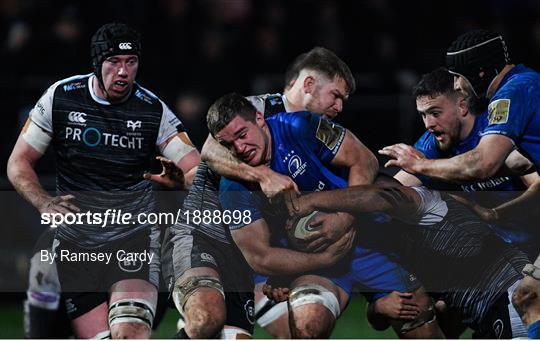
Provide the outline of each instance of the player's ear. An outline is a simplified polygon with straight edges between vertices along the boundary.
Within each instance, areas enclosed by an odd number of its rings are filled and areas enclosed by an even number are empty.
[[[463,117],[469,114],[468,102],[467,102],[466,98],[460,96],[458,99],[458,108],[460,116],[464,116]]]
[[[262,127],[265,123],[264,115],[261,112],[257,111],[256,113],[255,120],[258,126]]]
[[[308,93],[310,94],[314,91],[315,87],[315,83],[316,81],[314,77],[310,75],[308,75],[304,78],[303,83],[303,87],[304,93]]]

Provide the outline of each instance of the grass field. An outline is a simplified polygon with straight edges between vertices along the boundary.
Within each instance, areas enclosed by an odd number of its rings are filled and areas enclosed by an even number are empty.
[[[361,297],[355,296],[346,310],[339,319],[331,338],[340,339],[396,339],[396,334],[391,330],[380,332],[375,331],[369,327],[365,318],[365,300]],[[22,304],[11,303],[13,304],[3,306],[0,310],[0,339],[18,339],[23,338],[22,315],[23,315]],[[175,310],[169,310],[153,337],[159,339],[170,338],[174,335],[176,322],[178,314]],[[259,339],[270,338],[262,329],[256,327],[255,333],[254,337]],[[470,333],[468,332],[463,336],[470,339]]]

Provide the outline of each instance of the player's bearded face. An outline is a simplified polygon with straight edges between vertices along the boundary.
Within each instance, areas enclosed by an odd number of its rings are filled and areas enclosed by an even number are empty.
[[[435,137],[438,148],[444,152],[448,151],[459,143],[459,138],[462,127],[459,114],[459,106],[455,99],[451,99],[444,95],[440,95],[434,98],[427,96],[421,96],[416,100],[417,109],[422,116],[425,126],[431,133]]]
[[[127,96],[130,92],[138,70],[138,57],[135,55],[114,55],[116,56],[111,56],[105,59],[102,65],[102,72],[103,82],[105,89],[105,93],[106,99],[112,102],[121,100]]]
[[[347,95],[347,90],[346,82],[341,78],[337,77],[332,81],[321,76],[316,81],[313,92],[306,103],[305,107],[308,111],[321,114],[322,115],[329,119],[335,118],[343,109],[343,103]]]
[[[257,166],[265,163],[269,161],[269,150],[270,142],[269,135],[265,129],[266,125],[262,114],[258,113],[255,122],[249,121],[239,116],[237,116],[226,126],[220,131],[215,136],[218,141],[230,150],[242,161],[252,166]]]

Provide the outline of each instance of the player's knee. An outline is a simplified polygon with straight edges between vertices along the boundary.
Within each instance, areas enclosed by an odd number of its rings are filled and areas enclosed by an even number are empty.
[[[284,318],[281,318],[263,328],[274,338],[277,339],[291,339],[292,337],[290,333],[290,330],[288,322],[288,315],[285,315]]]
[[[187,278],[179,278],[175,283],[172,295],[176,307],[180,314],[184,316],[184,309],[188,301],[191,306],[197,306],[200,300],[207,301],[199,303],[208,305],[206,302],[214,301],[212,303],[222,306],[225,298],[223,287],[219,279],[211,276],[192,276]],[[197,293],[205,291],[205,296],[196,295]]]
[[[289,299],[293,314],[295,325],[295,336],[299,338],[328,338],[332,330],[336,320],[340,313],[339,301],[335,295],[323,286],[310,284],[300,286],[292,290]]]
[[[141,299],[124,299],[111,303],[109,309],[109,325],[111,329],[112,337],[121,339],[128,338],[138,339],[139,338],[149,338],[155,314],[155,307],[148,301]]]
[[[211,338],[221,331],[225,323],[226,315],[224,295],[223,289],[218,279],[210,276],[195,276],[185,279],[179,279],[175,285],[173,293],[173,298],[177,308],[181,314],[185,319],[186,326],[185,327],[186,333],[192,338]]]
[[[319,304],[307,304],[294,309],[295,335],[296,338],[305,339],[323,339],[329,337],[333,328],[335,321],[334,317],[327,308]]]
[[[150,337],[151,331],[150,327],[148,325],[135,322],[124,322],[111,326],[111,334],[113,339],[147,339]]]
[[[185,307],[185,317],[186,321],[185,329],[190,338],[203,339],[214,338],[224,327],[226,314],[222,299],[219,293],[210,293],[206,296],[204,291],[198,293],[191,296]]]
[[[265,296],[258,300],[255,306],[255,317],[257,324],[275,338],[282,339],[290,339],[291,337],[288,322],[288,310],[286,302],[280,302],[278,303],[268,300]]]
[[[270,326],[264,329],[274,338],[277,339],[291,339],[292,337],[290,333],[290,329],[287,327],[286,329],[279,327],[273,328]]]

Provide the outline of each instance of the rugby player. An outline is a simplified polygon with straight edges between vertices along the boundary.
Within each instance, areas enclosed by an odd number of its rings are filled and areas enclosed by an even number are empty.
[[[38,239],[34,248],[30,263],[27,296],[24,302],[24,337],[27,339],[40,339],[49,338],[66,339],[74,335],[71,326],[61,294],[60,285],[57,270],[56,263],[42,262],[41,255],[42,250],[51,250],[56,230],[52,228],[47,228]]]
[[[354,260],[346,259],[333,271],[312,272],[321,266],[318,253],[306,253],[294,251],[274,242],[281,231],[283,214],[265,203],[266,199],[257,186],[247,182],[240,182],[223,178],[220,187],[220,201],[223,208],[245,210],[251,213],[251,222],[244,221],[230,225],[232,236],[254,271],[267,275],[278,274],[309,273],[294,280],[293,291],[298,299],[291,302],[291,336],[308,338],[329,336],[335,322],[348,300],[352,283],[361,283],[371,290],[372,299],[379,299],[394,290],[409,292],[420,288],[414,276],[410,275],[387,257],[371,250],[356,246],[354,252]],[[250,103],[237,94],[231,94],[218,99],[211,108],[207,117],[210,132],[242,160],[252,166],[266,164],[276,171],[293,177],[301,190],[310,191],[344,187],[348,184],[370,183],[378,168],[375,157],[352,134],[343,128],[309,112],[281,113],[265,120]],[[348,181],[332,173],[328,168],[333,166],[349,168]],[[417,325],[439,330],[436,324],[426,324],[427,320]],[[427,311],[430,302],[426,301],[418,309]]]
[[[288,69],[286,73],[284,94],[254,96],[248,97],[256,108],[267,117],[271,114],[288,111],[309,109],[328,118],[334,118],[343,107],[343,103],[354,90],[355,86],[353,77],[348,67],[337,56],[327,49],[317,47],[306,53],[298,56]],[[202,158],[207,160],[209,165],[225,175],[235,178],[251,181],[258,179],[260,186],[267,196],[271,197],[288,188],[297,188],[288,177],[277,176],[265,166],[252,167],[241,162],[229,153],[210,136],[202,150]],[[256,286],[255,297],[256,301],[255,310],[257,322],[273,336],[281,338],[290,338],[286,304],[276,304],[265,297],[260,290],[261,283]],[[344,214],[322,216],[318,221],[321,225],[318,233],[314,234],[315,239],[310,244],[311,249],[317,248],[321,249],[338,240],[351,226],[351,218]],[[399,318],[399,314],[391,310],[381,309],[387,318]],[[413,303],[427,298],[424,294],[418,293],[412,298]],[[198,302],[199,310],[208,311],[203,299]],[[255,281],[260,282],[266,280],[258,275]],[[384,297],[377,303],[385,301],[388,297]],[[210,210],[220,206],[209,206]],[[211,314],[203,314],[210,319]],[[265,174],[272,174],[271,179]],[[415,333],[408,333],[412,338]]]
[[[421,115],[425,126],[427,130],[413,146],[428,159],[438,159],[458,155],[475,148],[482,136],[482,132],[488,124],[488,111],[476,114],[470,111],[468,102],[475,98],[467,99],[462,93],[454,90],[453,77],[445,68],[440,68],[423,76],[420,82],[414,87],[413,94],[416,99],[417,110]],[[531,173],[521,177],[515,176],[499,176],[480,181],[467,182],[459,185],[447,182],[435,181],[425,176],[417,174],[413,175],[401,170],[394,177],[406,186],[416,186],[423,185],[431,189],[461,191],[467,198],[479,203],[483,206],[494,207],[515,197],[537,180],[538,175],[531,162],[516,150],[512,150],[504,165],[517,174],[529,170]],[[538,246],[538,234],[530,224],[520,227],[504,224],[492,227],[505,241],[518,244],[525,253],[532,253],[536,257]]]
[[[402,144],[385,147],[380,153],[392,157],[386,166],[398,166],[411,174],[420,174],[447,181],[461,182],[483,180],[493,176],[502,168],[507,157],[515,147],[530,159],[537,169],[540,165],[540,148],[538,142],[540,135],[539,99],[540,95],[540,75],[535,71],[520,64],[512,65],[506,45],[501,35],[492,31],[474,30],[460,36],[452,43],[447,52],[446,58],[449,71],[454,74],[455,87],[467,95],[489,100],[488,111],[488,125],[482,130],[482,137],[475,148],[465,153],[446,159],[429,160],[412,153]],[[524,270],[526,277],[520,284],[513,295],[513,303],[528,328],[529,338],[538,337],[540,326],[540,291],[538,271],[540,260],[536,260],[535,264],[527,265]],[[529,200],[538,200],[538,182],[534,182],[523,195],[506,204],[497,211],[502,215],[533,214],[522,209],[530,206]]]
[[[416,100],[417,111],[421,114],[426,130],[413,147],[427,158],[434,159],[458,155],[474,148],[480,140],[482,131],[488,123],[487,111],[478,114],[471,112],[470,108],[476,106],[469,104],[475,98],[467,98],[460,92],[454,90],[453,77],[446,68],[439,68],[422,76],[421,81],[412,89]],[[450,191],[480,203],[484,206],[493,207],[518,195],[531,183],[538,177],[530,162],[515,149],[506,160],[506,165],[518,172],[524,169],[531,169],[532,173],[520,178],[516,176],[505,176],[493,177],[484,181],[467,182],[460,185],[433,180],[428,177],[417,174],[413,175],[401,170],[394,177],[406,186],[418,186],[423,185],[431,189]],[[514,224],[506,224],[490,225],[498,235],[506,241],[515,244],[530,257],[537,254],[538,246],[538,234],[530,224],[523,223],[518,226]],[[456,333],[458,328],[450,328],[454,330],[445,330],[445,333]],[[514,309],[510,307],[512,314],[517,314]],[[509,324],[502,327],[509,329]]]
[[[417,274],[429,292],[433,292],[447,304],[448,308],[459,312],[465,324],[475,330],[474,337],[487,338],[509,338],[526,336],[519,318],[512,318],[510,300],[512,290],[516,287],[521,277],[520,269],[528,262],[525,254],[496,236],[489,226],[464,205],[453,199],[450,195],[421,187],[403,187],[394,179],[381,177],[374,185],[367,185],[310,194],[296,198],[292,195],[287,203],[292,222],[316,210],[327,212],[345,211],[355,214],[371,212],[384,212],[409,225],[405,229],[394,231],[395,236],[403,241],[403,246],[394,250],[400,257],[400,261]],[[503,319],[513,322],[507,325]]]
[[[8,162],[8,177],[18,192],[42,214],[55,213],[66,214],[80,212],[102,213],[111,208],[136,216],[152,212],[155,206],[150,175],[145,173],[155,155],[161,154],[172,161],[184,174],[189,186],[201,156],[191,143],[180,121],[158,97],[135,82],[141,54],[140,34],[125,24],[113,23],[102,26],[92,37],[91,54],[93,73],[69,78],[54,83],[44,94],[32,110]],[[66,299],[66,309],[76,336],[80,338],[149,338],[155,313],[159,280],[159,229],[156,225],[134,220],[127,224],[111,223],[104,227],[86,221],[82,224],[59,225],[52,249],[56,263],[62,291]],[[33,167],[50,144],[54,147],[57,161],[57,196],[51,196],[41,187]],[[120,250],[140,254],[153,255],[153,261],[130,261],[114,260],[107,264],[99,262],[70,262],[58,257],[62,252],[78,255],[90,253],[113,253]]]
[[[207,338],[217,336],[226,325],[221,337],[231,338],[251,336],[253,327],[252,273],[232,239],[227,225],[212,221],[197,224],[187,222],[187,216],[182,216],[180,223],[170,229],[171,242],[165,244],[164,253],[173,253],[174,276],[170,276],[169,282],[175,303],[186,323],[176,336],[184,338]],[[324,48],[318,47],[298,56],[287,70],[284,94],[253,96],[247,97],[266,118],[277,113],[307,108],[332,118],[341,111],[344,101],[355,88],[355,81],[347,65],[332,52]],[[184,203],[183,212],[222,211],[218,198],[220,176],[209,165],[231,176],[248,181],[258,182],[270,197],[277,192],[297,187],[291,179],[274,172],[266,166],[251,167],[236,159],[210,136],[202,150],[203,158],[209,163],[201,162],[191,189]],[[282,314],[271,314],[264,318],[264,326],[268,326],[272,335],[290,338],[287,325],[273,327],[269,325]],[[341,217],[341,221],[333,221],[337,231],[338,225],[351,224]],[[268,300],[261,295],[263,307]],[[284,316],[285,324],[288,317]]]

